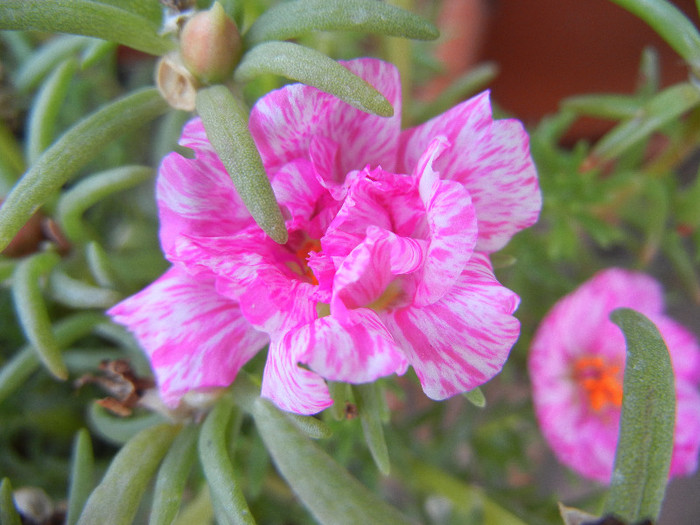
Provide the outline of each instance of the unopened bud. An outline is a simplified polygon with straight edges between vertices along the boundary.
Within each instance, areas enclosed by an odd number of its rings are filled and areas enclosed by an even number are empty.
[[[199,12],[187,22],[183,29],[180,37],[181,55],[184,63],[194,75],[204,83],[215,83],[222,82],[230,76],[240,57],[241,49],[241,38],[235,23],[225,12],[223,7],[216,1],[208,11]]]
[[[156,83],[159,90],[164,99],[174,108],[189,111],[193,111],[195,108],[196,91],[200,86],[199,82],[183,63],[178,53],[174,52],[166,55],[161,58],[158,64],[156,72]]]

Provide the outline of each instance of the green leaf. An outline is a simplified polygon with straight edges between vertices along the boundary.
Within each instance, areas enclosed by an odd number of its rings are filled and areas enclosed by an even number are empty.
[[[678,119],[681,115],[696,106],[700,101],[700,91],[690,83],[681,83],[666,89],[645,103],[636,116],[621,123],[603,137],[596,145],[591,153],[591,159],[609,160],[618,156],[648,137],[663,126]]]
[[[101,245],[96,242],[89,242],[85,247],[85,256],[88,267],[92,276],[100,287],[104,288],[121,289],[122,285],[114,270],[109,256]]]
[[[15,30],[35,30],[76,34],[95,37],[114,42],[148,53],[156,55],[164,54],[174,48],[174,42],[158,34],[159,25],[138,14],[114,5],[88,0],[6,0],[0,4],[0,29]]]
[[[106,56],[116,52],[118,44],[108,41],[96,40],[87,45],[81,54],[80,61],[80,69],[85,70],[93,66]]]
[[[332,431],[329,426],[324,423],[323,421],[312,416],[306,416],[290,413],[287,415],[297,428],[310,438],[317,439],[324,439],[332,436]]]
[[[157,476],[154,492],[154,497],[149,520],[149,525],[171,525],[180,507],[184,488],[197,456],[196,444],[199,430],[197,426],[191,425],[182,430],[173,443],[164,459]]]
[[[36,351],[28,344],[14,355],[4,366],[0,371],[0,402],[24,384],[26,380],[38,367],[40,362]],[[83,312],[66,318],[55,324],[53,328],[55,338],[61,348],[64,348],[92,331],[94,327],[105,320],[103,315],[91,312]]]
[[[630,522],[648,519],[655,521],[660,512],[667,482],[673,448],[676,398],[672,365],[667,348],[656,326],[639,312],[626,308],[620,308],[612,312],[611,319],[624,333],[627,345],[623,398],[619,437],[616,452],[615,464],[604,514],[615,514]]]
[[[269,42],[257,46],[246,53],[234,73],[235,81],[246,82],[266,73],[277,74],[318,88],[323,91],[334,95],[342,100],[363,111],[387,117],[393,116],[393,108],[386,98],[367,82],[354,74],[340,64],[321,53],[310,48],[287,42]]]
[[[161,460],[181,427],[165,423],[144,429],[131,439],[114,458],[100,483],[91,494],[79,519],[78,525],[108,524],[113,525],[130,525],[133,521],[140,501]]]
[[[577,114],[614,120],[618,120],[635,117],[642,109],[643,100],[638,97],[626,95],[610,94],[590,94],[571,97],[563,100],[561,103],[562,108],[576,112]]]
[[[382,402],[380,399],[381,393],[376,383],[352,385],[352,389],[357,403],[357,407],[366,441],[370,450],[373,459],[380,472],[386,476],[390,471],[390,460],[381,420]]]
[[[71,277],[62,271],[59,270],[52,272],[49,283],[51,296],[58,303],[77,309],[86,309],[93,308],[106,309],[112,306],[118,302],[123,298],[122,294],[114,290],[94,286],[82,280]]]
[[[63,184],[82,167],[99,154],[102,149],[119,136],[154,119],[167,110],[168,105],[160,96],[155,88],[148,88],[136,92],[113,102],[82,120],[65,133],[46,151],[13,188],[0,208],[0,251],[6,247],[19,230],[39,207],[56,194]]]
[[[700,66],[700,35],[690,20],[676,7],[666,0],[611,0],[642,19],[656,31],[693,69],[697,70]]]
[[[67,94],[69,86],[78,67],[77,60],[70,58],[59,64],[42,86],[33,101],[28,120],[28,135],[26,141],[26,157],[30,165],[35,163],[45,149],[54,141],[57,117]]]
[[[337,30],[362,32],[424,40],[433,40],[439,36],[437,29],[428,21],[414,14],[389,4],[372,0],[299,0],[276,4],[261,15],[244,35],[244,43],[249,47],[269,40],[285,40],[298,37],[310,31],[333,31]]]
[[[0,483],[0,523],[3,525],[22,525],[20,517],[15,507],[12,492],[11,484],[8,478],[3,478],[2,483]]]
[[[39,358],[49,371],[56,377],[60,379],[67,379],[68,375],[67,369],[61,356],[60,347],[53,333],[51,323],[39,282],[39,278],[48,273],[61,259],[56,253],[47,252],[34,255],[21,262],[17,267],[13,275],[12,295],[19,322],[27,339],[36,351]]]
[[[116,445],[121,445],[128,442],[145,429],[147,429],[164,422],[165,417],[157,413],[151,413],[141,416],[120,417],[112,414],[96,402],[90,405],[88,413],[88,421],[90,426],[95,433],[105,440]]]
[[[477,387],[465,393],[464,392],[464,397],[471,403],[475,406],[479,408],[484,408],[486,405],[486,399],[482,391],[479,387]]]
[[[241,102],[234,98],[226,87],[219,85],[199,90],[196,97],[196,108],[202,120],[207,136],[231,177],[236,189],[254,220],[273,240],[284,245],[289,238],[281,212],[259,154],[248,128],[248,114]]]
[[[78,52],[95,42],[95,39],[71,35],[59,35],[49,40],[31,55],[21,66],[16,75],[14,82],[19,92],[25,92],[34,88],[55,68],[56,64],[68,59],[77,57]]]
[[[94,461],[92,445],[88,431],[85,428],[78,431],[74,441],[70,480],[66,525],[75,525],[86,502],[94,487]]]
[[[228,452],[226,433],[234,408],[232,401],[227,397],[222,397],[214,408],[208,415],[201,429],[198,444],[200,461],[211,492],[212,499],[219,524],[254,525],[255,523],[244,497]]]
[[[407,519],[360,483],[308,438],[280,411],[267,400],[257,399],[253,406],[253,415],[260,434],[280,473],[319,523],[323,525],[354,525],[361,524],[406,525],[410,523]]]
[[[151,179],[153,174],[152,168],[145,166],[123,166],[94,174],[85,178],[76,184],[68,191],[63,193],[58,202],[56,212],[56,218],[65,236],[72,241],[77,243],[86,241],[94,236],[86,228],[82,221],[82,215],[90,207],[106,197],[116,192],[132,188]]]

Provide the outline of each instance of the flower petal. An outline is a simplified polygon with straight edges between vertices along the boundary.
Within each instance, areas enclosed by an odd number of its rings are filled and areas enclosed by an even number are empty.
[[[319,319],[298,329],[292,336],[293,345],[307,349],[300,360],[327,380],[357,383],[369,382],[394,373],[403,374],[408,364],[401,351],[379,319],[376,313],[366,308],[349,311],[347,322],[343,322],[331,315]]]
[[[371,84],[387,98],[394,108],[394,116],[389,118],[380,117],[360,111],[331,95],[312,87],[300,84],[289,85],[270,93],[256,103],[250,115],[250,128],[263,160],[266,170],[272,175],[291,160],[308,157],[310,141],[315,136],[325,137],[340,145],[336,167],[339,171],[332,177],[338,181],[353,169],[362,169],[368,164],[375,166],[381,164],[387,169],[393,169],[395,163],[397,142],[400,130],[401,99],[398,72],[393,65],[374,59],[357,59],[342,64],[350,70]]]
[[[271,342],[262,382],[261,396],[269,399],[281,409],[303,415],[308,415],[317,413],[333,404],[325,381],[317,374],[298,366],[300,347],[295,345],[290,333],[283,337],[275,338]]]
[[[398,169],[409,174],[417,164],[420,157],[435,137],[444,136],[453,145],[435,162],[435,169],[440,172],[443,179],[454,180],[465,185],[472,197],[477,214],[479,227],[479,241],[477,247],[478,251],[493,252],[503,247],[514,234],[536,222],[541,208],[541,198],[534,164],[530,156],[528,136],[520,123],[512,119],[493,121],[491,111],[488,91],[456,106],[445,113],[421,125],[404,131],[400,139]]]
[[[177,267],[173,267],[148,287],[111,308],[108,312],[114,321],[125,326],[133,333],[148,355],[155,373],[163,401],[170,407],[175,407],[187,391],[227,386],[232,383],[240,368],[260,350],[269,340],[267,335],[254,329],[241,314],[238,304],[216,293],[213,278],[193,278]]]
[[[195,119],[186,124],[180,141],[180,145],[194,149],[195,159],[188,159],[176,153],[171,153],[165,158],[160,166],[156,190],[160,221],[160,239],[165,254],[169,257],[172,253],[176,238],[181,235],[216,236],[229,234],[249,225],[253,222],[251,217],[237,193],[229,176],[206,136],[200,119]]]
[[[426,394],[433,399],[443,399],[472,389],[486,382],[499,372],[519,334],[519,321],[511,315],[517,307],[519,300],[516,294],[505,288],[495,279],[488,258],[483,254],[475,253],[450,291],[439,301],[429,306],[419,307],[412,306],[379,314],[382,320],[408,357],[410,363],[416,371]]]

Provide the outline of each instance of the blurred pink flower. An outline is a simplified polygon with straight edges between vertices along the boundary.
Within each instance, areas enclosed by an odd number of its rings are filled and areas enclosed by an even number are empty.
[[[535,222],[542,205],[535,170],[529,152],[527,135],[517,120],[493,121],[487,93],[478,96],[421,126],[400,132],[400,85],[395,67],[374,59],[360,59],[344,64],[382,92],[396,109],[394,118],[382,118],[361,112],[334,97],[309,86],[291,85],[264,96],[251,111],[250,127],[291,234],[284,247],[270,240],[250,218],[197,118],[186,125],[180,144],[195,151],[194,160],[173,153],[164,159],[157,182],[161,245],[173,268],[153,284],[110,310],[110,315],[133,332],[150,357],[164,401],[173,406],[188,391],[229,385],[245,362],[269,342],[261,393],[283,409],[304,414],[316,413],[332,403],[325,381],[367,382],[414,367],[427,395],[437,400],[472,389],[493,377],[501,368],[520,331],[513,314],[519,298],[496,281],[487,254],[503,247],[513,234]]]
[[[675,375],[677,402],[674,448],[670,472],[671,476],[691,474],[696,470],[700,445],[700,396],[697,391],[700,380],[700,350],[694,335],[664,314],[663,292],[660,284],[650,277],[640,273],[613,268],[601,272],[559,301],[544,318],[533,339],[529,359],[529,370],[532,383],[535,410],[542,432],[560,461],[585,477],[608,484],[612,473],[619,426],[626,344],[621,330],[609,320],[610,311],[620,307],[632,308],[642,313],[655,323],[668,347]]]

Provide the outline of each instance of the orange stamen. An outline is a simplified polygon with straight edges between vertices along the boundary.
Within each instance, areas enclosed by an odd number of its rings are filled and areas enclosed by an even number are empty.
[[[308,277],[314,285],[318,285],[319,283],[311,270],[306,263],[311,252],[317,252],[321,251],[321,244],[319,240],[313,239],[307,239],[299,250],[295,251],[297,256],[302,262],[302,275]]]
[[[623,390],[621,378],[621,366],[608,364],[601,356],[586,356],[577,360],[574,365],[573,375],[575,380],[581,385],[587,396],[590,407],[596,412],[601,410],[609,404],[619,408],[622,404]]]

